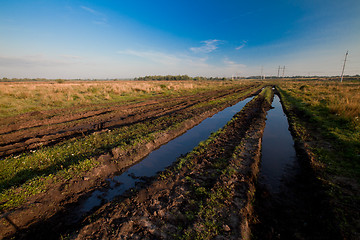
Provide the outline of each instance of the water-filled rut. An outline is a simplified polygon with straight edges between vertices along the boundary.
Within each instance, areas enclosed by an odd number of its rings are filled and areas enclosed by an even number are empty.
[[[322,203],[322,198],[316,178],[309,166],[307,157],[297,149],[290,131],[287,117],[284,112],[279,96],[275,95],[272,105],[272,109],[268,111],[267,118],[262,141],[262,154],[255,201],[254,207],[255,211],[255,220],[251,227],[252,234],[254,239],[338,239],[336,234],[333,229],[329,229],[326,223],[326,212]]]
[[[74,238],[79,239],[213,239],[248,239],[248,218],[251,213],[251,206],[260,155],[261,138],[265,122],[266,110],[271,106],[263,96],[267,90],[247,104],[245,108],[233,117],[223,128],[200,145],[191,153],[177,161],[164,171],[159,174],[143,188],[130,194],[124,194],[120,197],[104,205],[89,217],[84,220],[80,229],[73,233]]]
[[[269,191],[273,193],[278,193],[281,189],[283,181],[289,171],[296,163],[296,152],[294,146],[294,142],[290,133],[287,118],[283,111],[279,97],[275,94],[272,106],[273,108],[268,111],[267,116],[266,124],[262,141],[262,155],[261,162],[260,183],[264,184]]]
[[[163,170],[170,165],[179,157],[190,151],[202,141],[207,139],[211,133],[216,131],[221,128],[237,113],[249,102],[254,98],[250,97],[238,103],[219,112],[211,117],[206,119],[182,135],[174,139],[151,153],[137,164],[134,165],[120,175],[116,176],[109,180],[109,188],[94,191],[90,197],[83,201],[77,214],[80,216],[86,213],[94,208],[107,202],[122,194],[129,189],[135,187],[138,182],[143,182],[144,177],[152,177],[158,172]]]
[[[74,179],[65,184],[60,184],[42,195],[37,199],[41,200],[44,199],[44,202],[37,201],[27,209],[14,212],[10,214],[10,220],[14,220],[20,219],[16,223],[20,230],[15,231],[14,236],[25,236],[25,238],[32,236],[39,239],[50,236],[56,237],[70,229],[77,227],[83,216],[89,216],[89,212],[79,209],[79,204],[91,194],[86,187],[93,183],[101,193],[100,205],[104,204],[112,199],[111,195],[106,196],[106,190],[110,188],[112,196],[120,195],[127,196],[134,191],[128,191],[125,195],[121,194],[127,190],[120,190],[125,184],[116,180],[110,179],[105,184],[106,177],[111,176],[118,171],[125,171],[126,166],[140,161],[142,157],[152,151],[157,147],[184,132],[191,127],[203,121],[207,123],[210,119],[220,121],[220,126],[211,121],[210,127],[216,126],[209,133],[217,130],[224,124],[247,103],[251,98],[236,104],[237,100],[234,98],[221,108],[234,104],[236,105],[224,111],[224,115],[215,114],[221,104],[215,104],[216,108],[203,107],[197,108],[188,112],[181,112],[185,117],[179,119],[185,119],[180,125],[173,129],[155,135],[155,140],[144,146],[141,144],[132,149],[121,152],[122,149],[113,148],[110,154],[101,155],[98,159],[105,164],[95,169],[82,179]],[[143,179],[137,179],[141,174],[131,174],[126,176],[130,181],[137,180],[133,183],[140,183],[141,186],[146,187],[151,181],[142,181]],[[191,140],[196,139],[196,132],[186,139],[182,144],[187,145]],[[8,237],[14,232],[12,226],[5,225]],[[53,199],[57,196],[56,193],[65,200],[57,204]],[[158,170],[151,169],[155,173],[164,169],[166,167],[161,165]],[[193,148],[191,147],[178,155],[185,154]],[[173,151],[173,149],[168,149],[167,158]],[[247,93],[247,96],[260,91],[258,90]],[[118,191],[114,191],[115,187],[120,187]],[[208,135],[199,140],[200,141],[206,139]],[[28,218],[24,218],[24,212],[27,214]],[[48,202],[50,202],[43,208],[40,208]],[[29,222],[36,218],[34,223]],[[208,120],[203,120],[207,117],[211,118]],[[125,164],[117,166],[116,163]],[[209,130],[207,126],[203,130]],[[202,130],[198,134],[203,135]],[[170,160],[169,165],[173,164]],[[45,224],[49,227],[44,228]],[[152,164],[156,166],[157,162]],[[113,157],[114,161],[110,161]],[[229,114],[226,118],[226,113]],[[193,145],[196,146],[198,142]],[[146,167],[143,169],[150,169]],[[39,218],[45,216],[44,218]]]

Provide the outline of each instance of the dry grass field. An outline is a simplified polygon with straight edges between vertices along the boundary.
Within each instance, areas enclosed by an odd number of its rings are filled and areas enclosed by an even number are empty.
[[[74,106],[113,102],[127,102],[132,100],[141,99],[163,94],[185,94],[185,92],[193,92],[213,89],[230,84],[229,82],[189,81],[65,81],[63,82],[49,81],[43,82],[0,82],[0,117],[11,116],[32,111],[38,111],[47,110],[55,108],[64,108]],[[243,82],[232,83],[240,86]]]
[[[333,209],[334,213],[337,217],[338,225],[344,235],[344,239],[357,239],[359,232],[359,211],[360,199],[359,195],[360,187],[360,81],[345,81],[341,84],[339,81],[319,80],[311,81],[284,81],[279,83],[280,91],[284,104],[289,112],[288,116],[294,130],[299,137],[299,141],[305,143],[306,151],[310,152],[312,166],[315,170],[318,178],[322,183],[325,188]]]
[[[280,85],[287,90],[302,98],[304,102],[313,106],[322,105],[328,108],[331,114],[336,114],[355,121],[359,121],[360,111],[360,82],[346,82],[342,83],[333,81],[318,81],[314,82],[308,81],[290,81]]]

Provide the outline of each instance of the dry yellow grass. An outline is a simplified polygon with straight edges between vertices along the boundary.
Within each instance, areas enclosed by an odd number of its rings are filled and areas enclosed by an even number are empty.
[[[279,84],[283,89],[288,90],[292,92],[296,95],[300,97],[307,103],[313,105],[324,105],[329,109],[331,113],[335,114],[351,119],[355,121],[359,121],[360,115],[360,82],[349,82],[343,83],[332,81],[290,81]]]
[[[360,175],[360,81],[345,81],[341,83],[337,81],[321,80],[303,81],[282,81],[280,84],[281,91],[284,101],[288,107],[301,115],[294,114],[291,116],[293,129],[297,132],[302,141],[306,142],[307,148],[311,155],[312,160],[311,163],[316,169],[315,173],[324,189],[337,222],[343,235],[344,239],[357,239],[359,220],[358,208],[360,201],[359,195]]]
[[[187,92],[194,92],[217,88],[231,84],[243,84],[246,82],[221,82],[199,81],[67,81],[60,83],[56,82],[45,81],[43,82],[0,82],[0,117],[4,117],[32,111],[39,111],[54,108],[59,108],[87,104],[109,102],[119,102],[161,94],[181,94]]]

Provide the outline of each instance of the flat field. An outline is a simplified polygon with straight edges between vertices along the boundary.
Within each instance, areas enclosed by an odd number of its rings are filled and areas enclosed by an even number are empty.
[[[56,82],[2,83],[0,99],[2,105],[0,123],[1,127],[0,152],[2,158],[0,164],[0,208],[5,214],[11,212],[9,218],[18,228],[25,229],[40,219],[49,219],[68,205],[77,201],[85,194],[105,183],[105,179],[138,161],[151,151],[222,109],[235,103],[259,90],[261,85],[256,82],[203,82],[193,81],[171,82],[166,81],[142,82],[114,82]],[[5,225],[1,225],[1,231],[7,236],[17,229],[3,218]]]
[[[344,81],[346,82],[320,80],[306,81],[301,81],[286,81],[278,84],[280,93],[285,107],[288,112],[288,117],[295,135],[298,136],[298,141],[303,143],[310,157],[311,164],[316,173],[317,178],[321,181],[331,205],[332,210],[336,216],[337,222],[343,234],[344,239],[357,239],[359,236],[360,224],[359,220],[360,192],[360,81]]]
[[[49,239],[132,239],[145,238],[168,239],[232,239],[256,237],[248,226],[259,223],[253,209],[261,154],[261,140],[265,125],[266,113],[270,108],[274,92],[280,96],[294,139],[297,153],[306,164],[306,170],[316,182],[316,189],[323,193],[313,198],[322,207],[321,211],[331,212],[322,229],[308,228],[297,230],[294,239],[310,239],[314,234],[355,240],[359,233],[359,219],[360,127],[360,82],[346,81],[342,84],[335,81],[313,80],[281,80],[261,81],[253,80],[229,81],[138,81],[14,82],[0,83],[0,209],[1,215],[0,238]],[[182,134],[214,114],[251,96],[252,100],[224,126],[188,153],[181,156],[170,166],[151,177],[144,178],[142,183],[110,202],[102,202],[99,207],[80,215],[75,214],[82,202],[94,192],[104,193],[114,187],[107,179],[119,175],[159,147]],[[302,218],[298,213],[289,211],[293,218]],[[273,232],[269,239],[278,236]],[[315,189],[311,185],[310,194]]]
[[[97,105],[101,103],[108,104],[115,103],[119,104],[137,101],[144,101],[145,99],[160,95],[176,95],[178,96],[190,94],[223,87],[232,83],[226,82],[186,81],[57,81],[52,81],[40,82],[35,81],[33,82],[0,82],[0,117],[14,116],[19,114],[36,111],[42,111],[72,107],[79,107],[71,110],[75,111],[85,111],[84,106],[90,109],[97,109]]]

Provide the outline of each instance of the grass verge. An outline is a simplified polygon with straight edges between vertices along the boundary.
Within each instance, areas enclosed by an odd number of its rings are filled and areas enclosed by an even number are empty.
[[[352,102],[347,108],[345,102],[342,107],[337,107],[336,98],[341,102],[345,94],[349,94],[358,88],[360,84],[350,83],[343,86],[336,83],[325,83],[317,81],[310,82],[293,82],[280,84],[278,89],[285,108],[288,114],[292,128],[301,142],[304,143],[311,157],[311,163],[323,185],[336,217],[336,220],[345,239],[356,239],[359,235],[360,229],[359,220],[360,218],[358,209],[360,205],[359,187],[360,179],[360,124],[357,120],[358,111],[354,110]],[[356,108],[360,107],[358,102]],[[339,89],[344,91],[337,92]]]

